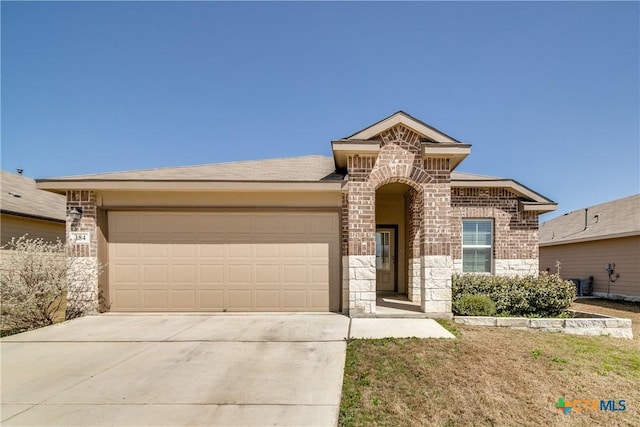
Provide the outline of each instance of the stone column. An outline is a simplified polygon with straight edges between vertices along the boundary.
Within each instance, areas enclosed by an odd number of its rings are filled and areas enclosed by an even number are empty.
[[[67,296],[67,313],[86,314],[92,314],[98,311],[98,281],[99,267],[97,255],[97,213],[95,192],[89,191],[69,190],[67,194],[67,210],[66,227],[71,266]],[[74,242],[73,233],[89,233],[89,238],[85,241]],[[69,211],[74,208],[83,212],[79,219],[73,218],[69,215]]]
[[[367,181],[367,177],[371,170],[375,161],[373,157],[356,156],[349,156],[348,164],[349,181],[346,200],[347,207],[342,211],[347,213],[347,232],[346,253],[343,257],[343,292],[348,292],[349,315],[353,317],[374,315],[376,307],[376,277],[375,254],[375,191]]]
[[[422,294],[421,307],[422,311],[434,317],[452,318],[451,305],[451,293],[453,265],[451,254],[451,202],[449,160],[445,158],[425,158],[425,170],[433,177],[433,181],[427,184],[423,184],[423,203],[422,288]]]

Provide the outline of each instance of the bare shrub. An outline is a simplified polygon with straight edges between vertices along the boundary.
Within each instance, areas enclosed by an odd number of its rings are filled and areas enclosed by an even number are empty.
[[[84,259],[67,256],[67,249],[64,243],[58,241],[54,243],[47,242],[42,239],[31,239],[26,235],[3,246],[0,261],[0,321],[3,330],[12,330],[17,331],[37,328],[49,325],[59,320],[81,316],[92,310],[93,303],[90,298],[79,303],[75,302],[67,307],[67,294],[73,286],[79,287],[96,279],[97,270],[82,265]]]

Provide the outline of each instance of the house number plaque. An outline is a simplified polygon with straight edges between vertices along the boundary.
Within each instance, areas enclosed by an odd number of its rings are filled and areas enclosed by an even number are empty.
[[[90,242],[90,232],[70,232],[69,235],[69,243],[74,244],[87,244],[87,246]]]

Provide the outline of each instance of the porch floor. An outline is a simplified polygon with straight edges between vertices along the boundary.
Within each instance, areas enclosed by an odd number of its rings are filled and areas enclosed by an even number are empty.
[[[409,301],[405,294],[387,293],[378,293],[376,300],[376,312],[375,317],[384,318],[428,318],[429,316],[421,311],[420,303]]]

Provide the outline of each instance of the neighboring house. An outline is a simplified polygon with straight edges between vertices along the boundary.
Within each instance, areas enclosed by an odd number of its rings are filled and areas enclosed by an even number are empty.
[[[1,245],[4,246],[14,238],[18,238],[26,234],[31,238],[42,238],[46,241],[54,242],[58,239],[64,242],[66,233],[66,197],[37,189],[33,179],[17,174],[1,171],[0,190],[2,194],[0,200],[0,225]]]
[[[640,301],[640,194],[571,212],[543,223],[540,228],[540,267],[557,273],[556,262],[559,262],[561,277],[591,281],[593,295]],[[612,274],[609,275],[608,267],[613,268]]]
[[[344,139],[332,141],[333,157],[312,156],[77,176],[39,180],[37,187],[67,195],[67,206],[78,218],[68,217],[69,228],[77,256],[84,257],[88,268],[108,265],[97,281],[80,290],[78,298],[98,299],[98,289],[112,311],[337,311],[354,316],[375,316],[377,292],[398,292],[421,304],[422,311],[434,317],[451,315],[451,277],[454,270],[500,274],[538,273],[538,215],[555,209],[557,204],[511,179],[459,173],[453,170],[470,154],[470,147],[400,111]]]

